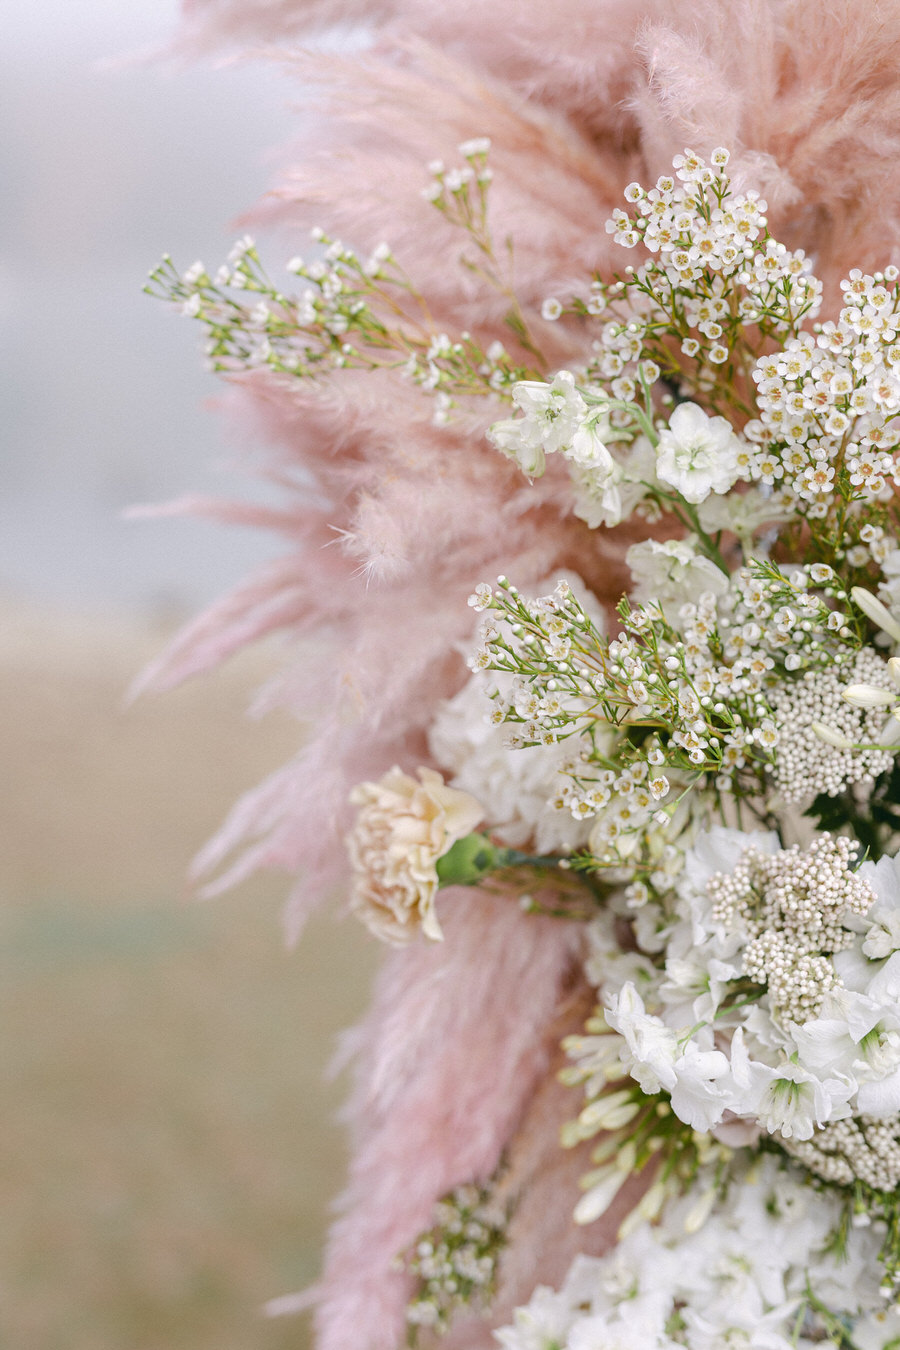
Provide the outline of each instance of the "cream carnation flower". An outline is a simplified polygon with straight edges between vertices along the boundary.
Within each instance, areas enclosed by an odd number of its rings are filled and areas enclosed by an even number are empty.
[[[444,938],[435,914],[435,898],[439,882],[435,864],[456,841],[471,833],[484,815],[481,804],[468,793],[446,786],[440,773],[420,767],[418,783],[395,766],[377,782],[364,782],[354,787],[349,800],[361,809],[347,842],[354,871],[350,908],[378,938],[399,946],[411,941],[420,928],[432,941]]]

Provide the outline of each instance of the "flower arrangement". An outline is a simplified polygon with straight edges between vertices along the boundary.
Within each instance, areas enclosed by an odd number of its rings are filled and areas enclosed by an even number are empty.
[[[369,723],[336,712],[303,760],[245,804],[203,863],[218,863],[239,833],[261,836],[235,874],[262,860],[295,867],[301,775],[347,840],[353,913],[394,951],[356,1047],[362,1065],[354,1110],[363,1127],[347,1201],[316,1297],[323,1350],[432,1344],[529,1350],[630,1350],[640,1347],[885,1350],[900,1344],[900,468],[900,270],[887,260],[867,271],[819,237],[822,276],[792,219],[790,244],[778,240],[763,189],[795,201],[771,167],[713,141],[706,112],[705,153],[683,148],[647,182],[620,180],[625,204],[590,225],[627,264],[572,262],[542,294],[503,213],[505,124],[460,140],[454,163],[430,162],[416,200],[456,249],[465,283],[420,285],[399,240],[360,252],[317,226],[310,259],[290,259],[291,285],[271,279],[250,236],[216,272],[162,262],[147,287],[204,326],[209,364],[259,403],[288,443],[301,416],[316,434],[336,411],[338,460],[319,469],[325,502],[291,516],[257,515],[318,549],[352,482],[353,526],[337,525],[347,571],[320,550],[310,579],[288,570],[277,580],[277,625],[294,626],[316,612],[311,595],[352,632],[354,696],[376,704]],[[253,586],[190,631],[174,654],[177,674],[203,664],[212,633],[226,650],[265,626]],[[799,5],[719,5],[751,35],[759,65],[801,44]],[[553,172],[591,179],[582,153],[537,115],[527,124]],[[418,613],[428,618],[403,655],[372,642]],[[701,8],[710,46],[725,40],[714,8]],[[388,392],[397,434],[371,416]],[[411,100],[415,82],[394,71],[394,99]],[[452,74],[432,57],[426,77],[439,84]],[[337,851],[326,835],[318,861],[332,867]]]

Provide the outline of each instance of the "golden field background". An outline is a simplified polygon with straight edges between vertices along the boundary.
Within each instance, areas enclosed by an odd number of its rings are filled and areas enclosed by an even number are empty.
[[[288,881],[270,876],[210,902],[187,898],[182,881],[191,855],[211,832],[237,794],[287,758],[303,731],[287,718],[244,719],[249,692],[268,666],[266,652],[244,657],[218,675],[124,709],[127,683],[164,642],[168,628],[111,608],[87,613],[22,603],[0,605],[0,748],[6,784],[0,796],[0,1055],[4,1116],[0,1139],[0,1345],[31,1350],[301,1350],[309,1343],[305,1316],[268,1320],[259,1311],[265,1300],[301,1288],[316,1275],[327,1205],[341,1181],[344,1139],[332,1120],[343,1088],[322,1078],[337,1032],[362,1010],[376,953],[355,925],[322,914],[294,952],[284,947],[279,912]]]

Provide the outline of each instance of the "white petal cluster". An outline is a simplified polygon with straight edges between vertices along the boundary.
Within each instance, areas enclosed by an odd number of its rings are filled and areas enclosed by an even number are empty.
[[[728,492],[742,474],[743,445],[725,418],[708,416],[697,404],[688,402],[679,405],[672,414],[668,426],[660,432],[657,453],[656,473],[660,481],[676,489],[687,502],[694,504],[704,501],[711,493],[722,494]]]
[[[657,1225],[641,1224],[603,1258],[577,1257],[559,1291],[538,1287],[527,1306],[516,1309],[512,1323],[495,1334],[504,1350],[700,1350],[812,1350],[824,1340],[824,1323],[809,1296],[853,1328],[853,1345],[872,1350],[886,1350],[900,1331],[900,1315],[887,1309],[877,1281],[877,1243],[869,1229],[852,1229],[845,1261],[826,1251],[839,1211],[836,1200],[803,1184],[771,1158],[764,1158],[718,1199],[712,1176],[698,1178],[699,1189],[710,1189],[714,1199],[710,1215],[698,1230],[693,1218],[694,1195],[666,1207]]]
[[[701,837],[686,856],[673,917],[659,919],[661,960],[655,965],[605,943],[603,960],[587,970],[602,980],[607,1023],[619,1036],[618,1060],[646,1093],[667,1092],[676,1116],[697,1131],[715,1131],[724,1122],[740,1116],[760,1130],[792,1143],[819,1139],[822,1128],[863,1117],[890,1122],[887,1165],[900,1167],[900,1148],[894,1138],[900,1106],[900,869],[889,859],[853,871],[853,844],[823,833],[806,849],[779,849],[777,837],[716,827]],[[604,915],[593,923],[598,932],[611,922]],[[652,939],[652,914],[642,920]]]
[[[722,595],[729,590],[729,579],[713,562],[696,548],[696,541],[691,537],[679,540],[658,541],[651,539],[632,545],[625,556],[633,579],[632,596],[639,602],[654,600],[663,605],[669,604],[680,607],[702,594]]]
[[[520,381],[513,386],[512,399],[522,415],[492,424],[487,435],[496,448],[517,462],[522,471],[533,479],[544,474],[547,454],[559,453],[568,461],[575,494],[575,513],[595,528],[600,525],[616,525],[628,516],[645,496],[653,476],[654,454],[647,438],[634,437],[613,426],[608,399],[595,389],[578,389],[574,373],[562,369],[551,382],[534,380]],[[614,457],[611,447],[618,448]]]
[[[491,721],[483,676],[474,675],[454,697],[440,705],[429,732],[429,748],[433,758],[450,773],[453,786],[473,795],[482,805],[489,828],[502,842],[517,849],[532,844],[538,853],[573,852],[586,844],[591,824],[551,805],[567,781],[562,774],[574,751],[570,741],[510,749],[506,728]],[[510,681],[499,679],[496,684],[507,686]]]

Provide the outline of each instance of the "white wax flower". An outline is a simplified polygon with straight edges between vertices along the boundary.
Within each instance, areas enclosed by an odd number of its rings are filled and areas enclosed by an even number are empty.
[[[434,910],[438,885],[436,863],[456,841],[471,833],[484,816],[480,802],[467,793],[446,786],[440,773],[420,767],[418,783],[395,766],[378,781],[361,783],[352,790],[350,801],[361,809],[347,841],[354,874],[350,905],[353,912],[379,937],[393,945],[405,945],[421,930],[430,940],[441,940],[443,936]]]
[[[657,451],[656,473],[661,481],[673,487],[689,502],[695,504],[704,501],[711,492],[726,493],[739,477],[739,456],[742,447],[729,422],[723,417],[709,417],[698,405],[688,402],[680,405],[673,411],[668,428],[661,431]]]

